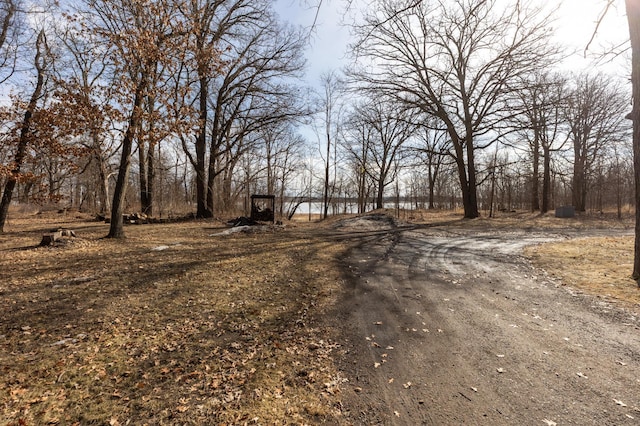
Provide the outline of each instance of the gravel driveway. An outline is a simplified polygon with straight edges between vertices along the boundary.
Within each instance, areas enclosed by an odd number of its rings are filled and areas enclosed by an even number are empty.
[[[538,230],[489,231],[445,225],[397,227],[390,221],[372,219],[342,231],[350,231],[359,242],[344,262],[350,284],[348,294],[334,317],[342,333],[344,410],[350,422],[357,425],[383,424],[388,425],[640,425],[640,322],[634,314],[612,306],[601,299],[575,292],[536,269],[520,254],[525,246],[565,237],[561,231],[545,232]]]

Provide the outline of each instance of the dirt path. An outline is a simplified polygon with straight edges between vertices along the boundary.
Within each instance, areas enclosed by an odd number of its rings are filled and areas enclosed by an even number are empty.
[[[398,228],[384,222],[378,230],[371,226],[359,236],[361,243],[344,262],[351,278],[350,294],[335,317],[344,335],[345,410],[352,424],[419,425],[483,424],[492,425],[631,425],[640,423],[640,321],[633,314],[613,307],[599,299],[573,292],[536,270],[519,254],[524,246],[548,240],[554,236],[533,230],[488,232],[445,226]]]

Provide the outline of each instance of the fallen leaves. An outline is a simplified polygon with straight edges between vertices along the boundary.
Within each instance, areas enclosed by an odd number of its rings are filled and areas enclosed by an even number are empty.
[[[0,416],[10,424],[17,423],[21,410],[27,424],[75,424],[80,417],[87,423],[123,425],[133,417],[142,424],[239,424],[259,417],[261,424],[274,424],[286,417],[299,425],[320,420],[331,423],[341,386],[331,356],[339,346],[327,339],[330,333],[317,327],[314,318],[338,297],[342,277],[332,261],[341,249],[340,244],[310,241],[285,234],[269,241],[269,250],[246,239],[231,237],[219,246],[202,233],[202,223],[186,223],[168,230],[164,227],[131,228],[127,241],[98,240],[91,246],[68,247],[55,253],[19,252],[30,262],[12,262],[11,302],[0,314],[0,363],[4,369],[0,384],[0,404],[7,408]],[[189,241],[189,246],[172,245],[171,238]],[[94,276],[91,282],[74,281],[75,276]],[[166,243],[172,250],[149,250]],[[6,270],[7,258],[1,258],[0,265]],[[163,241],[155,239],[158,231]]]

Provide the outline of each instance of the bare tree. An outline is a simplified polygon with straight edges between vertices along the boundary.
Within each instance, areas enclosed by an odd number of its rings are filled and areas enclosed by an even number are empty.
[[[609,78],[601,74],[595,75],[582,74],[576,77],[573,89],[568,97],[564,117],[567,123],[570,140],[573,144],[573,175],[572,182],[573,204],[577,211],[586,211],[586,201],[594,165],[598,162],[606,149],[607,145],[619,141],[628,130],[624,117],[629,102],[621,87]]]
[[[428,197],[428,209],[435,209],[435,201],[436,187],[441,171],[444,167],[450,166],[451,159],[450,154],[452,148],[446,130],[436,126],[437,122],[432,118],[426,118],[422,123],[416,133],[416,144],[412,147],[417,153],[427,171]]]
[[[21,168],[26,157],[29,144],[33,142],[34,134],[32,125],[33,117],[39,102],[44,91],[46,74],[49,70],[50,62],[48,51],[47,39],[44,30],[40,30],[37,35],[33,62],[33,66],[36,72],[35,77],[35,84],[28,103],[26,106],[19,130],[15,153],[13,157],[13,166],[6,180],[3,191],[2,198],[0,202],[0,232],[4,232],[4,227],[8,214],[14,189],[18,181],[21,177]]]
[[[549,16],[530,6],[529,2],[518,1],[505,7],[494,0],[464,0],[425,2],[410,2],[402,0],[380,0],[365,19],[365,24],[355,30],[359,40],[353,47],[357,55],[370,61],[371,66],[353,70],[352,76],[367,88],[384,91],[387,95],[442,121],[453,145],[465,214],[468,219],[479,216],[477,193],[476,152],[493,144],[504,130],[504,119],[513,114],[513,100],[520,89],[518,81],[525,75],[550,64],[555,57],[555,50],[550,42]]]
[[[337,142],[337,137],[340,132],[341,108],[340,94],[343,89],[343,82],[339,75],[336,71],[332,70],[322,74],[320,78],[322,91],[320,102],[322,109],[321,113],[322,131],[322,138],[319,138],[322,145],[323,141],[325,150],[323,154],[324,166],[323,201],[322,216],[325,220],[328,216],[328,208],[335,189],[331,183],[331,178],[330,173],[331,169],[332,147],[336,152]],[[335,165],[336,158],[335,153],[333,157]]]
[[[198,216],[209,217],[213,215],[216,183],[221,185],[222,207],[228,201],[234,171],[242,155],[250,150],[256,138],[250,135],[265,127],[302,114],[301,97],[287,80],[297,75],[303,68],[302,52],[305,39],[299,30],[279,25],[271,9],[271,4],[265,1],[253,2],[236,0],[219,2],[218,8],[205,12],[214,14],[206,22],[208,26],[205,32],[204,23],[198,24],[199,34],[195,39],[195,54],[200,55],[198,48],[198,39],[204,37],[212,43],[218,47],[224,66],[211,70],[211,64],[206,64],[206,70],[196,69],[198,91],[197,100],[201,126],[197,129],[193,148],[184,138],[183,148],[196,173]]]
[[[366,210],[367,203],[372,185],[369,171],[370,163],[369,155],[370,153],[370,147],[373,142],[373,129],[363,120],[356,107],[346,118],[345,125],[344,137],[342,141],[343,148],[347,153],[347,159],[351,162],[357,194],[357,199],[358,213],[364,213]]]
[[[125,120],[117,178],[113,196],[110,226],[108,237],[115,238],[124,238],[123,217],[122,218],[131,162],[131,156],[134,143],[138,137],[144,118],[145,99],[153,95],[153,78],[158,67],[164,62],[172,59],[171,53],[176,51],[180,45],[179,38],[185,31],[177,17],[177,2],[144,0],[133,2],[121,0],[87,0],[87,9],[83,16],[87,19],[89,28],[107,46],[112,64],[112,71],[117,83],[115,94]]]
[[[266,192],[269,194],[277,195],[277,208],[281,216],[284,215],[285,194],[289,183],[299,169],[301,162],[301,150],[305,142],[301,135],[297,134],[291,124],[286,122],[264,128],[260,132],[260,139],[263,145],[266,174]]]
[[[566,79],[560,75],[545,72],[532,75],[529,80],[523,83],[523,89],[520,94],[521,105],[518,109],[523,113],[515,117],[513,122],[518,140],[526,142],[526,150],[530,156],[531,166],[530,193],[532,211],[539,211],[544,214],[550,209],[551,197],[551,166],[554,153],[563,150],[569,137],[563,117],[566,110]]]
[[[383,208],[384,192],[386,187],[395,181],[399,170],[399,165],[405,152],[403,148],[415,134],[416,126],[410,122],[409,112],[399,108],[390,102],[379,99],[375,102],[369,101],[357,108],[358,120],[361,124],[371,129],[366,155],[370,164],[364,170],[375,183],[376,197],[376,208]],[[360,160],[364,165],[364,159]]]
[[[64,53],[58,61],[59,65],[55,67],[55,82],[58,96],[63,104],[69,109],[69,119],[75,121],[76,128],[86,128],[82,143],[91,153],[84,168],[89,171],[97,189],[100,213],[106,217],[111,211],[111,203],[109,189],[109,179],[113,171],[110,163],[114,150],[112,145],[114,141],[109,133],[120,116],[111,104],[110,88],[112,83],[106,74],[109,67],[106,50],[97,48],[95,35],[85,31],[78,21],[71,19],[58,34],[58,39],[64,47]]]
[[[247,0],[188,0],[181,11],[191,30],[186,48],[190,57],[182,76],[183,80],[182,85],[188,87],[194,84],[197,89],[195,103],[199,118],[199,124],[195,134],[194,149],[196,153],[192,154],[185,139],[183,146],[196,172],[197,217],[213,217],[212,203],[210,199],[213,195],[212,187],[208,189],[209,180],[207,174],[208,137],[215,138],[208,134],[210,128],[218,128],[218,101],[212,106],[212,97],[216,98],[215,89],[212,85],[215,78],[220,78],[223,73],[221,57],[225,48],[231,49],[236,44],[235,35],[240,34],[262,19],[266,5],[263,1],[254,2]],[[215,111],[212,118],[211,109]]]

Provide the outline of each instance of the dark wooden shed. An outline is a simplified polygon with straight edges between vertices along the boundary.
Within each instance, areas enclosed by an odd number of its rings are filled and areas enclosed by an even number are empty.
[[[264,195],[253,194],[251,197],[251,213],[250,218],[255,221],[268,222],[275,223],[275,195]]]

